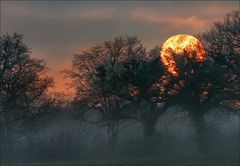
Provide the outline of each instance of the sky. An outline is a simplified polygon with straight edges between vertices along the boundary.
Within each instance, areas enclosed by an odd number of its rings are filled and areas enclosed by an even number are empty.
[[[1,1],[1,33],[7,33],[11,34],[15,32],[23,34],[26,45],[31,48],[31,55],[45,60],[49,69],[47,74],[55,78],[55,86],[51,91],[69,93],[73,91],[67,88],[66,84],[71,80],[64,78],[62,71],[70,67],[73,55],[80,53],[93,46],[106,40],[110,40],[118,36],[135,35],[139,37],[147,48],[150,49],[156,46],[161,46],[170,36],[178,34],[189,34],[193,35],[199,32],[203,32],[209,29],[214,22],[222,19],[225,14],[235,10],[239,9],[239,1],[171,1],[92,1]]]

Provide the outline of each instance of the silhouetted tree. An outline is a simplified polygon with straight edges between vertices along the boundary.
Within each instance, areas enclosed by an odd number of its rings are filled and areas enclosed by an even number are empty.
[[[224,21],[215,23],[213,27],[209,32],[203,33],[203,38],[205,39],[204,44],[206,51],[206,57],[204,63],[199,63],[194,60],[194,58],[189,58],[187,50],[183,56],[175,55],[174,56],[178,70],[179,76],[173,79],[172,78],[173,84],[178,85],[177,92],[172,96],[172,100],[177,104],[182,106],[188,111],[190,116],[193,118],[199,142],[199,148],[202,153],[206,155],[208,146],[207,143],[207,128],[203,118],[206,112],[212,108],[221,107],[231,109],[234,107],[230,107],[225,103],[235,101],[239,99],[240,85],[238,72],[239,54],[239,44],[236,43],[240,40],[239,25],[239,10],[226,15]]]
[[[87,110],[95,110],[99,111],[102,117],[101,121],[106,122],[109,134],[109,141],[111,145],[112,149],[114,149],[116,145],[119,122],[120,119],[124,118],[122,111],[123,104],[123,100],[122,96],[126,93],[125,81],[123,78],[124,67],[124,63],[133,59],[137,59],[140,60],[144,58],[145,54],[145,49],[142,45],[140,40],[136,37],[118,37],[111,41],[107,41],[88,50],[80,54],[74,56],[71,70],[65,72],[73,79],[73,85],[76,89],[77,94],[76,97],[76,101],[83,107]]]
[[[75,102],[79,106],[79,110],[85,107],[86,110],[98,110],[103,117],[100,122],[104,121],[107,122],[108,129],[110,136],[110,144],[114,150],[116,143],[118,130],[119,120],[127,118],[136,119],[142,123],[144,135],[147,140],[150,140],[154,134],[155,126],[160,115],[171,105],[167,104],[167,95],[159,90],[165,85],[161,83],[165,79],[163,76],[165,70],[159,58],[159,48],[156,48],[148,52],[146,52],[139,39],[135,37],[128,37],[124,38],[120,37],[92,48],[81,54],[74,56],[71,71],[66,71],[67,75],[73,78],[73,85],[76,89],[77,95]],[[93,122],[84,119],[84,120],[94,124],[99,122],[99,121]],[[84,117],[84,113],[80,116]]]
[[[40,112],[47,108],[48,108],[49,102],[45,102],[46,92],[48,88],[52,85],[52,79],[46,76],[45,77],[46,67],[43,60],[36,59],[30,58],[30,51],[28,47],[23,43],[23,36],[19,34],[15,33],[13,35],[5,34],[1,35],[0,46],[1,50],[0,61],[0,116],[1,138],[2,148],[6,147],[6,140],[8,140],[7,135],[10,131],[9,127],[13,124],[17,122],[22,122],[25,120],[36,117]]]
[[[206,62],[202,63],[197,62],[194,58],[189,58],[187,51],[184,55],[173,55],[177,66],[178,72],[178,77],[172,79],[172,80],[176,86],[174,88],[176,93],[174,93],[171,97],[175,105],[179,105],[184,108],[184,110],[188,111],[189,115],[192,117],[194,125],[196,129],[197,139],[203,139],[205,136],[205,131],[206,129],[204,125],[204,121],[203,117],[205,113],[209,110],[205,107],[209,104],[209,98],[211,85],[211,81],[208,76],[205,70],[204,71],[204,66],[210,65]],[[201,153],[202,151],[202,147],[207,147],[200,143],[207,141],[205,139],[198,142]]]
[[[224,85],[224,88],[220,86],[215,86],[216,88],[218,87],[218,93],[219,101],[227,103],[229,107],[231,104],[233,108],[234,107],[234,103],[238,102],[240,97],[240,50],[240,11],[238,10],[227,13],[222,21],[215,22],[211,29],[206,32],[201,34],[200,37],[205,47],[206,53],[208,57],[212,62],[215,68],[215,72],[220,73],[216,70],[226,70],[219,75],[221,79],[221,84]],[[235,109],[240,109],[235,107]],[[229,102],[226,101],[233,101]]]
[[[143,127],[143,131],[146,138],[151,137],[154,133],[155,126],[158,118],[164,112],[162,107],[159,107],[158,104],[165,102],[162,97],[159,91],[160,86],[162,80],[161,80],[165,71],[164,67],[159,59],[159,48],[155,48],[145,54],[146,58],[144,60],[138,61],[133,59],[124,63],[125,68],[124,77],[126,81],[126,85],[129,89],[126,94],[126,99],[130,101],[136,107],[136,111],[132,110],[131,113],[135,113],[136,119],[142,123]],[[156,84],[160,85],[157,88]]]
[[[202,63],[196,62],[193,58],[189,58],[186,51],[185,55],[174,55],[178,71],[178,77],[171,79],[170,83],[175,85],[173,88],[175,93],[172,93],[171,98],[173,105],[179,105],[185,109],[189,114],[193,120],[194,125],[196,129],[196,132],[199,145],[199,149],[203,154],[207,154],[207,147],[208,149],[207,141],[208,129],[204,120],[204,116],[210,108],[223,107],[222,102],[222,95],[227,94],[226,88],[230,85],[226,81],[225,75],[229,72],[225,69],[221,68],[217,68],[216,64],[212,64],[212,63],[208,58]]]
[[[166,87],[166,82],[168,82],[169,76],[166,71],[159,57],[159,48],[157,47],[146,53],[146,58],[142,61],[133,60],[129,61],[124,64],[125,67],[124,78],[126,81],[126,87],[128,87],[128,90],[124,97],[126,100],[130,101],[130,106],[132,107],[127,107],[128,111],[133,118],[141,122],[144,136],[143,148],[145,155],[152,155],[154,147],[154,140],[155,128],[157,123],[160,116],[164,114],[169,107],[171,107],[171,103],[168,92],[171,86]],[[160,136],[160,133],[157,134]]]
[[[202,33],[200,37],[205,47],[205,49],[208,55],[209,56],[217,63],[223,66],[225,66],[235,74],[239,77],[240,71],[239,67],[240,63],[239,59],[240,49],[240,10],[235,10],[237,11],[233,11],[230,13],[226,14],[223,20],[221,21],[215,22],[209,31]]]

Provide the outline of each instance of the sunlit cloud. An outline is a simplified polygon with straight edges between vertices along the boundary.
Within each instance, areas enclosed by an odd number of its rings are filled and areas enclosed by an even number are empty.
[[[187,17],[175,16],[162,16],[155,12],[149,10],[143,9],[134,9],[132,13],[131,18],[136,21],[141,21],[154,24],[157,26],[165,27],[169,30],[177,28],[191,28],[198,31],[205,29],[212,23],[213,19],[202,19],[196,16],[192,15]]]

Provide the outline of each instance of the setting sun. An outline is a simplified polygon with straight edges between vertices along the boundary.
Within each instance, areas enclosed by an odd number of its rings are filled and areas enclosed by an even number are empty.
[[[194,53],[196,55],[195,60],[199,62],[202,62],[204,59],[205,52],[202,45],[198,39],[190,35],[182,34],[178,35],[175,35],[169,38],[162,46],[160,53],[161,60],[166,67],[168,71],[169,72],[175,76],[178,76],[178,74],[176,70],[176,62],[174,61],[173,54],[182,56],[187,52],[189,58],[193,58]]]

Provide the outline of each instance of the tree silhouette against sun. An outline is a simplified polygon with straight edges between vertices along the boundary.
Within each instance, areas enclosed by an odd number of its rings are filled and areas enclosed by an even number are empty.
[[[168,72],[169,72],[175,76],[178,76],[177,68],[175,58],[177,58],[172,55],[178,56],[182,56],[187,54],[187,58],[193,59],[194,61],[199,62],[203,62],[204,60],[205,52],[202,45],[198,39],[190,35],[182,34],[178,34],[180,35],[176,35],[169,38],[162,46],[160,54],[161,60],[166,67]],[[185,58],[184,64],[185,63],[188,63]]]

